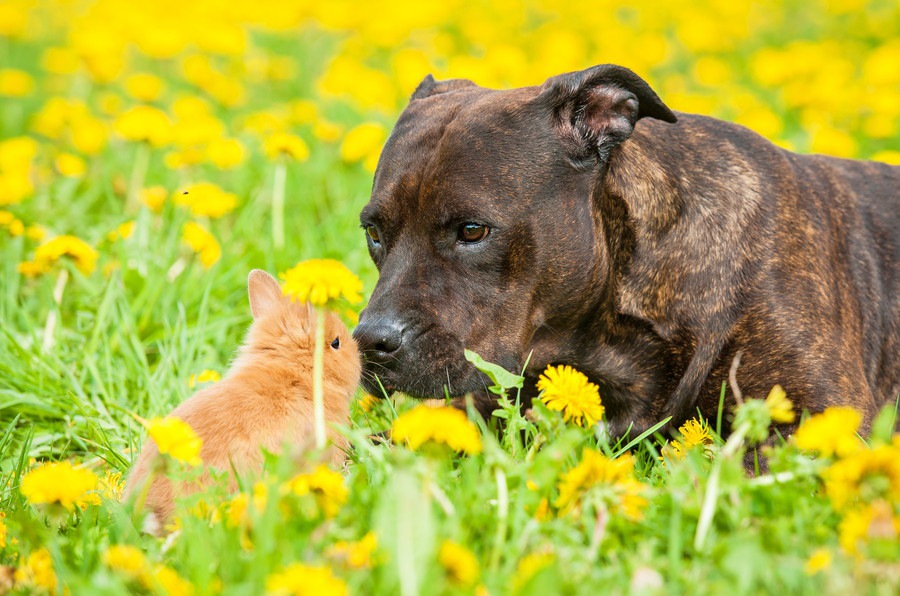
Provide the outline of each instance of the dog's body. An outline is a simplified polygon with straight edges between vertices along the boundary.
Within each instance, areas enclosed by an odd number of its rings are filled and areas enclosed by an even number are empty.
[[[462,358],[465,347],[514,371],[526,365],[527,391],[548,364],[570,363],[599,385],[613,433],[640,430],[671,414],[676,425],[700,411],[710,419],[716,415],[720,389],[737,352],[744,353],[737,378],[745,395],[762,398],[775,383],[781,384],[797,407],[815,412],[836,404],[854,405],[870,420],[879,407],[900,395],[900,167],[793,154],[738,126],[697,115],[672,114],[643,80],[621,67],[604,66],[552,78],[541,87],[493,91],[462,81],[424,81],[397,123],[376,171],[372,199],[361,215],[381,277],[356,334],[368,364],[384,386],[424,398],[472,392],[487,400],[482,377]]]

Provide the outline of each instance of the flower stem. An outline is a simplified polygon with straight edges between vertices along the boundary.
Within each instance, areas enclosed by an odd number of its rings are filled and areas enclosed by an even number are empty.
[[[321,449],[325,446],[326,440],[323,393],[323,367],[325,324],[325,314],[323,309],[316,307],[316,318],[315,341],[313,359],[313,396],[316,448]]]
[[[509,496],[506,476],[501,467],[497,466],[494,470],[498,494],[498,513],[497,528],[490,563],[490,570],[497,570],[506,537],[509,508]]]
[[[60,311],[64,291],[68,280],[69,274],[67,268],[61,268],[60,272],[53,291],[53,298],[55,303],[55,307],[51,309],[48,315],[43,334],[42,343],[42,348],[44,352],[48,352],[53,346],[56,326]]]
[[[286,164],[282,161],[278,161],[275,166],[273,191],[272,200],[272,231],[275,249],[283,249],[285,240],[284,235],[284,205],[286,181]]]
[[[745,424],[737,428],[728,439],[719,454],[712,469],[706,489],[693,545],[698,552],[702,550],[709,532],[716,509],[719,492],[719,481],[723,461],[733,456],[740,448],[749,429],[749,425]]]
[[[133,212],[137,210],[139,203],[139,198],[144,182],[149,165],[150,153],[150,146],[145,142],[140,142],[137,147],[133,165],[132,173],[127,193],[126,202],[126,212]]]

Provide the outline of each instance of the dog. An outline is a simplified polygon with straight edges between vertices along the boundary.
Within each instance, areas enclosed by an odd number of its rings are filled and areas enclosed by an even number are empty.
[[[550,78],[542,86],[503,90],[485,89],[465,79],[437,81],[430,75],[418,86],[387,141],[375,173],[371,199],[360,216],[379,279],[354,335],[364,356],[365,386],[372,393],[399,391],[421,398],[472,394],[484,414],[493,408],[486,378],[463,358],[464,347],[526,377],[523,397],[533,399],[535,379],[551,364],[570,364],[599,386],[611,434],[634,434],[671,415],[670,429],[699,414],[712,420],[718,411],[720,391],[737,353],[743,357],[735,378],[745,397],[764,397],[775,383],[783,386],[798,411],[818,412],[838,404],[857,407],[868,426],[879,409],[900,395],[900,166],[787,152],[741,126],[703,116],[672,112],[642,78],[620,66],[602,65]]]

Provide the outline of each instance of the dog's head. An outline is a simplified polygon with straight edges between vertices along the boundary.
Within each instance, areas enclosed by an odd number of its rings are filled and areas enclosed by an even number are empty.
[[[675,117],[643,80],[625,68],[605,65],[552,78],[541,86],[500,91],[482,88],[467,80],[436,81],[429,76],[418,87],[396,125],[380,157],[370,203],[360,213],[369,251],[381,275],[355,334],[365,358],[365,387],[372,392],[399,390],[420,398],[484,391],[484,380],[463,355],[465,347],[513,371],[522,368],[538,329],[568,329],[589,315],[605,285],[609,263],[599,214],[592,204],[592,191],[613,150],[630,136],[637,120],[647,116],[674,123]]]

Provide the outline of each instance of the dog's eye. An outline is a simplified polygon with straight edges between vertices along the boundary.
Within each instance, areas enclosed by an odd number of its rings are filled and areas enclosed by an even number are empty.
[[[457,236],[459,241],[465,243],[478,243],[485,239],[489,234],[490,228],[484,225],[475,223],[466,223],[459,227]]]
[[[377,230],[375,226],[371,225],[367,225],[363,228],[365,228],[366,233],[371,240],[374,245],[380,245],[380,237]]]
[[[331,347],[334,349],[339,349],[341,344],[340,339],[341,338],[337,337],[331,342]]]

